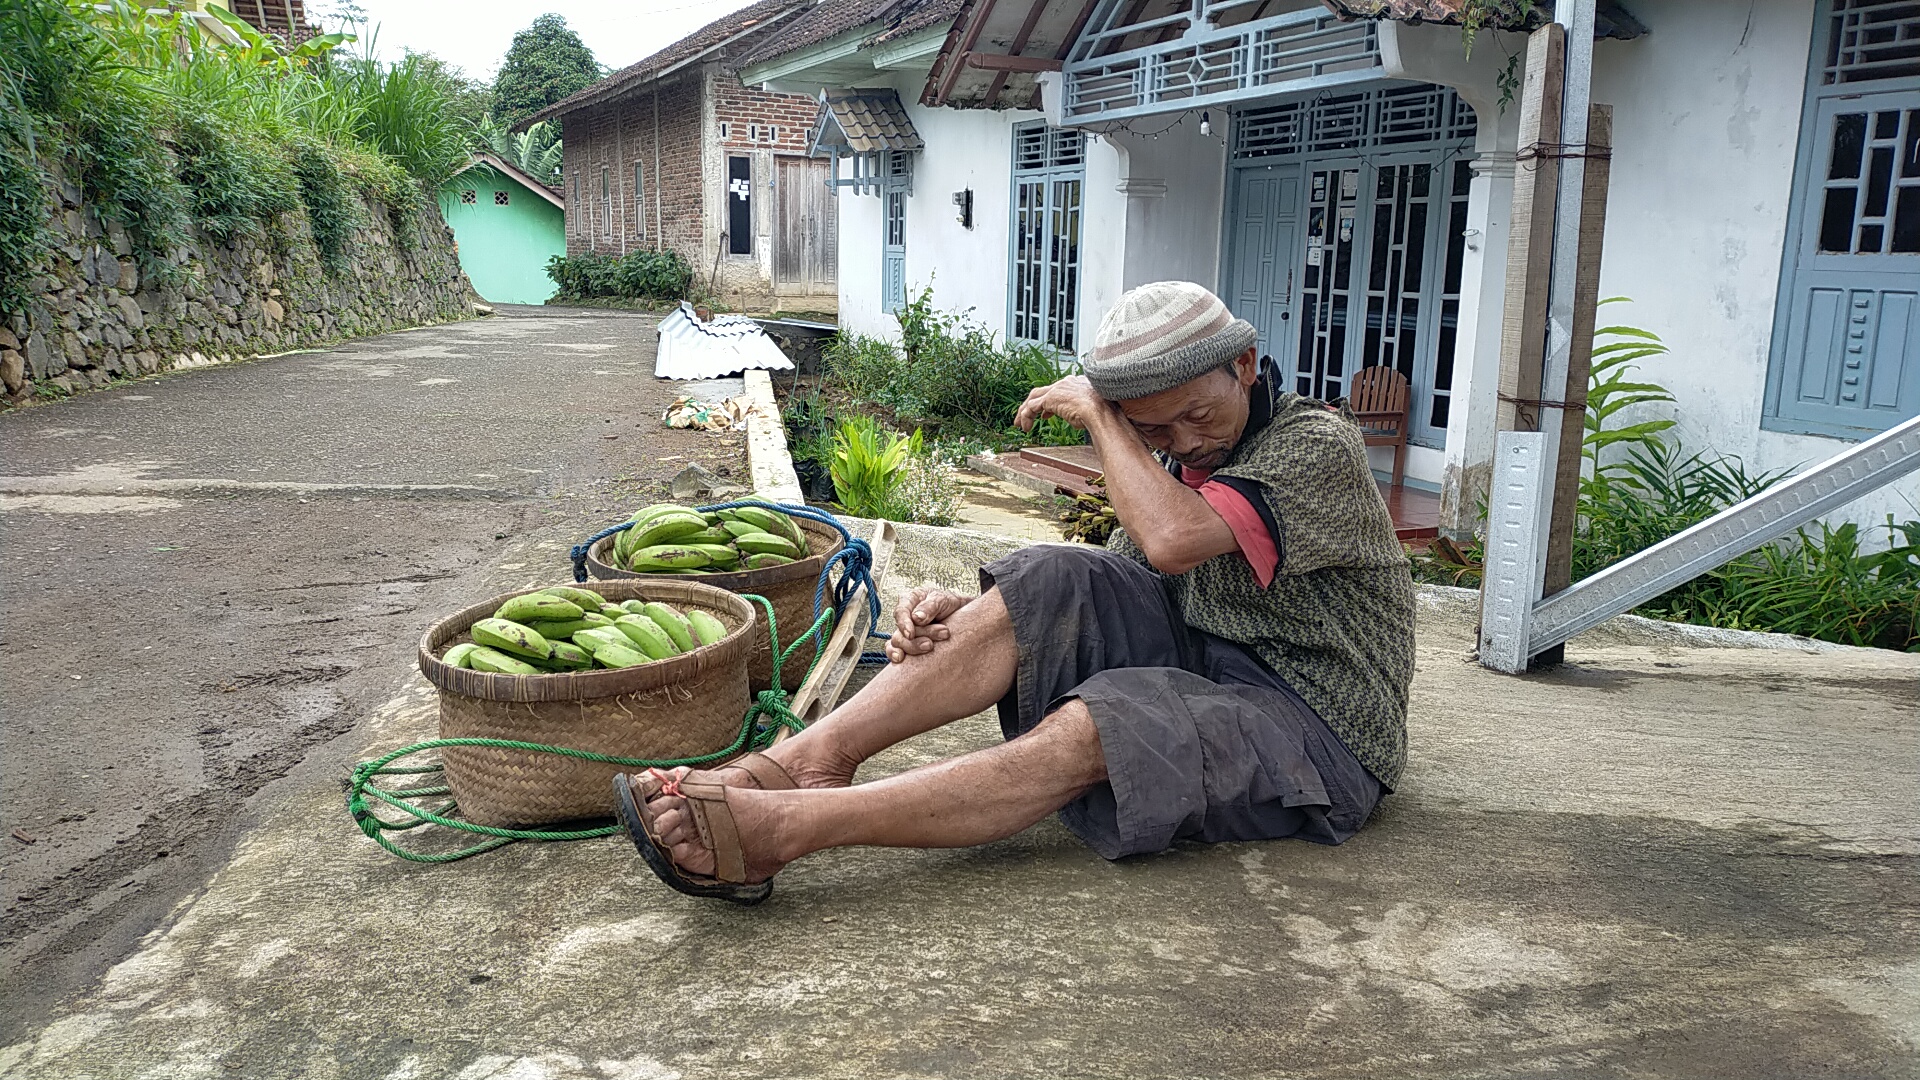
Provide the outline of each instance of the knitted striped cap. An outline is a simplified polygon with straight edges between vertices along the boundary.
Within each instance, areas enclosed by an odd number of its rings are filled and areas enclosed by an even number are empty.
[[[1227,364],[1255,343],[1257,334],[1250,322],[1235,318],[1219,297],[1194,282],[1166,281],[1139,286],[1124,293],[1101,321],[1092,349],[1083,358],[1084,373],[1100,396],[1113,401],[1136,399],[1165,391]]]

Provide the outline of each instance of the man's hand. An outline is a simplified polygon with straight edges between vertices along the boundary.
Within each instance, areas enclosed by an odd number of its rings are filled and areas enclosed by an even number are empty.
[[[931,652],[936,642],[948,640],[950,634],[944,622],[973,598],[939,588],[923,587],[912,590],[902,597],[896,609],[896,629],[884,649],[891,663],[901,663],[908,655],[921,655]]]
[[[1117,406],[1098,395],[1085,376],[1074,375],[1032,390],[1016,414],[1014,423],[1023,430],[1031,430],[1037,422],[1049,416],[1058,417],[1078,428],[1090,431],[1101,421],[1120,417]]]

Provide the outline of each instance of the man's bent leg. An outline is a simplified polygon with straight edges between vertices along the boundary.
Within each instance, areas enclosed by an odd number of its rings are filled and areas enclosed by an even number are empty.
[[[780,791],[737,788],[730,791],[727,801],[741,840],[750,881],[765,880],[787,863],[815,851],[841,846],[956,847],[982,844],[1014,835],[1064,806],[1107,777],[1097,729],[1085,706],[1076,700],[1064,703],[1029,732],[1005,743],[869,783],[846,788]],[[682,870],[711,876],[716,860],[686,815],[681,798],[661,795],[641,811],[654,817],[655,829]]]
[[[989,590],[946,619],[950,636],[927,654],[911,655],[898,664],[890,663],[848,701],[805,730],[765,753],[807,786],[841,786],[850,782],[856,767],[870,756],[903,740],[985,710],[1006,695],[1013,682],[1018,656],[1006,606],[997,590]]]

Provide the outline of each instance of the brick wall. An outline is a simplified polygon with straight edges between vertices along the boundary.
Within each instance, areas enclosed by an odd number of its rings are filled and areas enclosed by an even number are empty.
[[[770,150],[776,153],[805,154],[810,131],[818,109],[818,102],[808,96],[765,93],[739,85],[736,79],[722,78],[716,80],[716,118],[723,127],[720,133],[721,146],[730,150]]]
[[[663,245],[677,251],[693,265],[700,264],[704,244],[700,80],[697,74],[637,92],[610,103],[568,113],[563,118],[567,248],[570,255],[592,252],[616,254]]]
[[[806,95],[770,94],[741,85],[736,74],[721,61],[710,61],[669,78],[664,85],[648,85],[609,103],[564,114],[567,251],[571,255],[594,253],[619,254],[663,245],[682,254],[703,284],[712,281],[719,300],[734,308],[774,308],[772,236],[775,228],[775,155],[804,155],[818,103]],[[738,155],[751,158],[755,232],[751,256],[733,256],[719,251],[726,220],[726,157]],[[659,96],[656,140],[655,96]]]

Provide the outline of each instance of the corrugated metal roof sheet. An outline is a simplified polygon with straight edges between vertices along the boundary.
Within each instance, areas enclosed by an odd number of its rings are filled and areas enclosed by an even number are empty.
[[[844,145],[859,154],[886,150],[905,151],[924,149],[924,143],[906,112],[895,89],[826,90],[823,95],[823,115],[816,125],[816,146]],[[823,129],[822,122],[829,120],[838,128],[838,137],[831,129]]]
[[[655,377],[679,380],[708,379],[756,368],[787,371],[795,366],[754,320],[743,316],[723,315],[702,323],[690,303],[683,302],[659,324]]]

